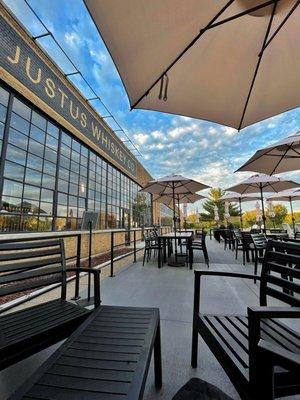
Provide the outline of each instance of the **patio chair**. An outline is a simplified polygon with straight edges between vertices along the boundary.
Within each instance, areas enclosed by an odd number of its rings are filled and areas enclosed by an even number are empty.
[[[296,232],[295,234],[295,238],[296,240],[300,240],[300,232]]]
[[[251,234],[252,242],[253,240],[254,250],[254,274],[257,275],[258,262],[262,263],[264,255],[267,245],[267,240],[265,234],[261,233],[257,233],[255,234]],[[254,283],[256,283],[256,278],[254,278]]]
[[[12,295],[18,293],[30,292],[54,284],[60,284],[61,290],[60,298],[46,302],[0,316],[0,370],[22,360],[27,357],[46,348],[55,343],[67,337],[90,315],[91,311],[66,300],[67,282],[67,271],[87,272],[94,275],[94,300],[95,308],[100,305],[100,271],[92,268],[66,268],[63,239],[41,240],[36,240],[0,243],[0,297]]]
[[[198,348],[198,333],[202,337],[229,377],[239,394],[242,400],[268,400],[279,397],[300,394],[300,333],[290,328],[291,320],[300,319],[300,288],[299,284],[288,279],[283,279],[282,274],[296,280],[300,279],[300,270],[287,265],[298,265],[300,257],[300,243],[284,241],[270,240],[268,242],[261,274],[257,279],[260,280],[260,307],[248,307],[246,315],[206,315],[200,313],[200,296],[201,278],[210,276],[245,279],[253,279],[255,275],[218,271],[195,271],[194,302],[194,309],[192,343],[192,356],[191,361],[192,367],[197,368]],[[270,297],[285,304],[279,307],[267,306]],[[290,319],[289,326],[278,319]],[[287,290],[292,291],[294,295],[285,292]]]
[[[238,255],[238,251],[243,249],[242,239],[241,235],[241,231],[239,229],[235,228],[236,229],[233,229],[234,246],[235,252],[235,259],[237,259]]]
[[[289,238],[294,238],[294,233],[289,224],[287,223],[282,223],[282,227],[284,231],[286,231]]]
[[[192,269],[193,265],[194,255],[194,251],[202,251],[204,256],[205,262],[206,263],[208,268],[209,268],[209,259],[206,244],[206,240],[207,232],[203,231],[202,232],[201,238],[197,237],[192,239],[191,243],[189,247],[189,257],[190,269]]]
[[[234,250],[234,243],[233,230],[231,229],[225,229],[223,232],[222,236],[224,240],[224,250],[228,249],[227,248],[227,245],[233,252]]]
[[[242,249],[243,253],[243,265],[245,265],[245,261],[250,262],[250,258],[249,256],[251,252],[252,260],[253,262],[254,260],[254,247],[252,237],[250,232],[241,232]]]
[[[162,251],[162,244],[160,247],[158,244],[157,237],[155,234],[145,235],[144,233],[143,237],[145,245],[144,247],[143,264],[144,267],[145,261],[149,262],[151,258],[152,253],[152,249],[154,252],[154,257],[156,256],[158,251]]]

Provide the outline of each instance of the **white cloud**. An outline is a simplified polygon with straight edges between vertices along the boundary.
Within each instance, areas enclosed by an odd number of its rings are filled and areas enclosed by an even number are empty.
[[[134,134],[133,136],[134,140],[137,144],[142,145],[146,143],[149,137],[147,134],[139,133],[138,134]]]

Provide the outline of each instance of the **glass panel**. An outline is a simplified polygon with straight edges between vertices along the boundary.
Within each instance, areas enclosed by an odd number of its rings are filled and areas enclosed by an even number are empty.
[[[58,146],[58,142],[57,139],[54,138],[49,135],[47,135],[46,142],[46,146],[47,146],[52,149],[56,151],[57,151]]]
[[[40,216],[39,218],[39,222],[38,229],[40,231],[51,231],[52,229],[52,224],[53,218],[49,217],[44,217]]]
[[[39,114],[34,111],[32,113],[32,118],[31,122],[38,127],[44,130],[45,132],[46,128],[46,119]]]
[[[55,162],[56,164],[57,158],[57,152],[54,151],[49,148],[46,147],[45,150],[45,156],[44,154],[45,159],[50,160],[48,161]]]
[[[34,186],[28,185],[24,185],[24,197],[30,199],[35,200],[39,200],[40,194],[40,188],[38,188]]]
[[[32,139],[30,139],[29,142],[28,150],[35,155],[40,156],[38,157],[43,157],[44,151],[44,146],[40,143]]]
[[[42,186],[49,189],[53,189],[54,191],[55,185],[55,177],[45,174],[44,173],[42,180]]]
[[[41,173],[35,170],[34,170],[27,168],[26,170],[26,174],[25,179],[26,183],[34,184],[35,185],[40,186],[41,184],[41,177],[42,177]]]
[[[3,214],[5,215],[0,215],[0,230],[3,232],[14,232],[19,231],[20,217],[19,215],[9,215]]]
[[[52,215],[53,211],[53,204],[44,202],[41,202],[40,205],[40,214],[43,214]]]
[[[6,106],[8,105],[9,95],[9,94],[6,90],[1,87],[0,88],[0,103]]]
[[[34,169],[41,171],[43,166],[43,162],[42,158],[40,158],[36,156],[29,153],[27,157],[27,166]]]
[[[53,200],[53,196],[54,192],[50,190],[44,189],[42,189],[41,192],[41,201],[51,202],[52,204]]]
[[[44,160],[44,164],[43,171],[49,173],[47,174],[55,175],[56,173],[56,164],[48,161],[46,160]]]
[[[4,176],[11,179],[23,181],[24,179],[24,172],[25,168],[22,166],[18,164],[8,161],[5,162]]]
[[[64,132],[62,132],[62,142],[66,144],[70,147],[71,147],[71,141],[72,143],[71,137]]]
[[[67,206],[59,205],[57,207],[57,215],[60,216],[66,216],[68,215],[67,210]]]
[[[21,231],[37,231],[38,227],[38,217],[36,216],[27,217],[29,216],[23,216],[21,219]]]
[[[66,194],[58,193],[58,203],[63,205],[67,205],[67,201],[68,199]]]
[[[59,128],[50,122],[48,120],[47,127],[47,133],[51,134],[54,137],[58,139],[59,137]]]
[[[4,210],[8,212],[20,212],[21,210],[21,199],[12,197],[3,196],[2,199],[1,206],[1,210]]]
[[[0,139],[2,139],[4,134],[4,124],[0,122]]]
[[[16,98],[14,98],[13,101],[13,105],[12,107],[13,111],[22,117],[29,121],[30,120],[31,110],[28,106],[23,103],[23,102]]]
[[[43,144],[45,143],[45,139],[46,135],[44,131],[40,129],[33,125],[31,125],[30,133],[30,137]]]
[[[3,190],[3,195],[5,195],[17,197],[21,197],[22,195],[22,191],[23,185],[20,183],[19,183],[5,179],[4,181]]]
[[[66,218],[56,218],[55,223],[55,229],[58,231],[62,231],[66,229]]]
[[[59,171],[59,177],[60,179],[69,180],[69,171],[68,169],[60,168]]]
[[[0,106],[0,122],[5,122],[6,118],[6,114],[7,110],[6,107],[5,107],[1,105]]]
[[[28,140],[28,136],[26,136],[23,134],[11,128],[9,130],[9,137],[8,139],[10,143],[21,148],[25,150],[27,150]]]
[[[10,126],[14,128],[27,135],[29,134],[29,122],[19,116],[14,113],[12,113],[11,118]]]

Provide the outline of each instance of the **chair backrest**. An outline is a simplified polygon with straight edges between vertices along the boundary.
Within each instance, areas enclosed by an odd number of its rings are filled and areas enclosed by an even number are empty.
[[[62,287],[61,298],[66,299],[66,268],[64,248],[64,244],[62,239],[52,239],[50,240],[35,240],[11,242],[0,242],[0,297],[7,296],[12,294],[26,291],[50,285],[50,284],[61,283]]]
[[[300,223],[295,223],[295,230],[296,232],[300,232]]]
[[[252,237],[250,232],[243,232],[242,230],[241,235],[241,240],[244,247],[249,247],[249,245],[253,243]]]
[[[262,266],[260,290],[260,306],[267,306],[267,296],[275,298],[287,304],[300,307],[300,243],[287,241],[269,240],[267,246]]]
[[[267,240],[265,234],[261,233],[254,233],[256,234],[251,234],[251,237],[255,247],[258,248],[265,248],[267,244]]]
[[[300,240],[300,232],[296,232],[295,234],[295,238],[296,240]]]

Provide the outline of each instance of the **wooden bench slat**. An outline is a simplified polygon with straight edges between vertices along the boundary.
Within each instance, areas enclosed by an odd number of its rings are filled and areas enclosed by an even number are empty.
[[[39,239],[36,239],[32,240],[23,242],[21,241],[3,243],[1,240],[0,247],[0,251],[5,251],[12,250],[14,251],[24,249],[40,248],[51,247],[55,247],[60,246],[61,242],[60,239],[43,240]]]
[[[59,365],[65,365],[77,367],[78,365],[82,365],[84,367],[92,368],[96,368],[106,370],[119,371],[134,372],[137,363],[132,363],[113,361],[108,361],[100,360],[89,358],[84,358],[73,356],[62,355],[58,362]]]
[[[53,275],[60,274],[60,282],[61,280],[61,276],[62,272],[63,272],[61,268],[51,267],[47,268],[45,267],[43,268],[37,269],[23,272],[22,274],[18,273],[6,274],[5,276],[1,275],[1,284],[4,284],[12,282],[18,282],[30,279],[47,276],[48,275]]]
[[[75,366],[62,365],[57,363],[57,364],[49,369],[49,373],[55,373],[64,376],[78,377],[94,379],[98,379],[110,381],[116,381],[116,376],[119,382],[127,382],[127,383],[131,382],[133,372],[119,371],[116,375],[116,371],[104,370],[97,368],[82,367],[82,364],[80,364],[80,370]]]
[[[112,353],[99,351],[93,350],[95,351],[84,349],[78,349],[73,347],[69,347],[65,354],[69,356],[72,356],[85,358],[92,359],[96,359],[108,361],[119,361],[123,362],[124,361],[130,363],[136,363],[139,357],[139,353]]]
[[[223,326],[230,335],[230,336],[234,337],[235,340],[244,351],[248,354],[249,349],[248,348],[248,341],[245,337],[231,322],[231,317],[225,317],[227,316],[223,317],[217,317],[217,319]]]
[[[294,352],[298,352],[299,354],[300,349],[299,344],[300,340],[299,336],[298,339],[290,335],[287,331],[282,328],[282,325],[272,323],[272,320],[262,320],[261,326],[262,332],[262,338],[266,337],[268,341],[271,339],[278,344],[283,347],[287,350]],[[266,336],[266,332],[267,334],[269,336]]]
[[[102,337],[97,334],[98,333],[90,334],[89,332],[85,332],[85,334],[81,336],[84,337],[92,337],[94,341],[95,339],[99,344],[116,345],[125,345],[129,343],[136,346],[142,346],[144,342],[144,339],[119,338],[107,337]]]
[[[99,400],[99,393],[94,392],[90,391],[83,391],[78,389],[76,390],[60,388],[56,388],[42,385],[36,385],[29,391],[29,396],[34,396],[28,399],[34,398],[32,399],[54,400],[52,399],[59,400],[84,400],[88,398],[90,400]],[[126,395],[115,395],[102,393],[101,396],[101,400],[124,400]],[[27,398],[23,397],[23,400]]]
[[[126,382],[107,381],[76,377],[76,378],[65,376],[54,375],[47,373],[41,377],[39,384],[55,387],[64,388],[69,388],[73,390],[79,390],[84,391],[84,390],[96,392],[97,391],[101,397],[101,393],[122,394],[124,395],[127,394],[130,384]],[[77,369],[80,370],[80,365]]]
[[[88,328],[85,332],[85,334],[93,335],[93,334],[99,337],[127,339],[139,339],[143,340],[145,334],[141,333],[137,333],[135,330],[133,333],[126,334],[128,333],[116,332],[103,332],[100,327],[96,326],[91,327],[93,328]],[[114,328],[118,326],[114,326],[108,325],[109,327]],[[128,324],[127,328],[130,328],[130,325]]]
[[[52,284],[61,283],[61,278],[50,277],[46,279],[41,281],[37,280],[32,282],[24,283],[19,285],[13,286],[9,286],[2,288],[0,288],[0,296],[5,296],[10,294],[22,292],[28,290],[35,289],[41,287],[47,286]]]
[[[92,343],[80,342],[82,341],[77,340],[77,341],[73,343],[70,347],[71,348],[81,350],[85,350],[101,352],[119,353],[132,354],[139,354],[141,349],[141,346],[129,346],[131,345],[125,346],[111,346]]]
[[[8,253],[0,253],[0,262],[3,261],[8,261],[13,260],[17,262],[20,260],[31,258],[31,259],[38,258],[55,255],[60,255],[60,248],[55,248],[49,247],[51,248],[45,248],[41,250],[25,251],[21,251],[17,252],[15,251]]]
[[[27,261],[21,263],[15,264],[14,263],[10,264],[1,264],[0,267],[0,271],[4,273],[5,272],[19,271],[19,272],[23,270],[33,270],[39,267],[41,267],[47,265],[54,265],[56,264],[61,267],[61,257],[52,257],[47,259],[47,263],[45,263],[45,260],[39,259]]]
[[[41,312],[46,312],[46,310],[51,308],[56,307],[56,303],[59,303],[63,300],[59,299],[56,299],[51,301],[44,303],[32,306],[23,310],[16,311],[3,315],[1,315],[1,325],[7,323],[11,323],[11,321],[17,320],[29,317],[33,314]]]
[[[108,327],[100,325],[100,327],[97,331],[105,333],[127,333],[131,334],[133,333],[142,334],[146,333],[147,329],[147,328],[133,327],[127,328],[129,327],[115,327],[117,326],[112,327],[108,326]],[[95,326],[97,326],[97,323],[95,323]]]

